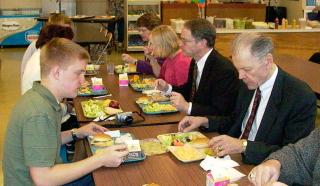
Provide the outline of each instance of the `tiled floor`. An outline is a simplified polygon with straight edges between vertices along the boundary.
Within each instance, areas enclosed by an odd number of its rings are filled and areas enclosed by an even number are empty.
[[[25,48],[15,48],[11,49],[0,49],[0,58],[2,62],[0,62],[0,153],[0,184],[1,186],[3,183],[2,178],[3,180],[2,173],[2,164],[3,140],[5,135],[6,127],[9,117],[11,110],[20,96],[20,65],[21,61]],[[112,52],[111,56],[108,56],[108,61],[115,62],[120,61],[120,52]],[[320,113],[318,109],[318,115],[317,119],[318,127],[320,124]],[[141,54],[133,54],[136,56],[141,56]]]

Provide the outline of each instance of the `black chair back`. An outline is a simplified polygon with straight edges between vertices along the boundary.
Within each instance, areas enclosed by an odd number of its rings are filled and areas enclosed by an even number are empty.
[[[313,54],[309,59],[309,61],[319,64],[320,64],[320,52],[317,52]]]

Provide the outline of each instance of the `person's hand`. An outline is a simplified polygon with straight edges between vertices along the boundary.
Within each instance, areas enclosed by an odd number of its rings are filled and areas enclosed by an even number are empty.
[[[158,64],[157,58],[154,56],[150,55],[146,55],[146,57],[149,61],[150,63],[151,64],[149,65]]]
[[[312,20],[314,21],[307,20],[307,25],[313,28],[320,28],[320,22],[316,20]]]
[[[240,139],[235,138],[225,135],[219,135],[221,136],[213,137],[209,142],[209,147],[210,145],[215,152],[216,150],[216,152],[218,156],[222,156],[232,154],[241,153],[243,152],[243,148],[242,143]]]
[[[76,129],[77,135],[78,138],[82,138],[81,139],[90,135],[94,135],[98,133],[102,133],[106,131],[108,131],[108,129],[99,125],[98,125],[93,122],[92,122],[88,124],[83,126],[83,127]]]
[[[169,86],[166,82],[167,81],[165,81],[161,79],[157,79],[155,82],[155,88],[158,90],[165,92],[168,90]]]
[[[132,57],[128,54],[122,54],[121,58],[122,56],[122,61],[126,62],[127,63],[132,63],[132,64],[136,62],[138,60]]]
[[[208,126],[208,119],[205,117],[200,117],[186,116],[179,122],[178,127],[179,132],[188,132],[201,126]]]
[[[152,51],[152,49],[150,47],[146,46],[144,48],[143,46],[144,55],[146,56],[151,55]]]
[[[257,166],[252,169],[248,176],[249,181],[255,185],[260,186],[269,185],[276,186],[285,185],[277,181],[278,179],[279,178],[281,165],[279,161],[277,160],[268,160]]]
[[[96,153],[95,156],[96,156],[100,159],[101,159],[103,166],[108,167],[118,167],[123,161],[124,156],[126,156],[129,152],[126,145],[115,145],[106,148]]]
[[[170,99],[174,106],[180,111],[182,111],[186,113],[188,112],[189,104],[180,93],[174,92],[172,92],[171,95]]]

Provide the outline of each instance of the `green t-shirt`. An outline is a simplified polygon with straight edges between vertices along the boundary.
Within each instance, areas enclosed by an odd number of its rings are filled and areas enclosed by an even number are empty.
[[[35,82],[32,89],[25,93],[19,101],[13,110],[9,122],[6,134],[4,149],[3,169],[4,177],[4,185],[14,186],[25,185],[33,185],[33,183],[29,173],[29,167],[51,167],[62,162],[60,155],[61,138],[60,135],[62,113],[62,109],[56,99],[50,91],[39,83]]]

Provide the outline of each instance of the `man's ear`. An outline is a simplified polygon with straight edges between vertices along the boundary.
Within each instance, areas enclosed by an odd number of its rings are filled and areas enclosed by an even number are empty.
[[[59,66],[55,65],[57,66],[54,66],[51,70],[51,72],[50,72],[53,78],[57,80],[60,78],[61,72],[61,68],[60,70]]]
[[[201,42],[201,44],[204,48],[207,47],[207,40],[205,39],[201,39],[200,44]]]
[[[272,64],[273,64],[273,55],[270,53],[269,52],[266,56],[266,58],[265,63],[269,65]]]

